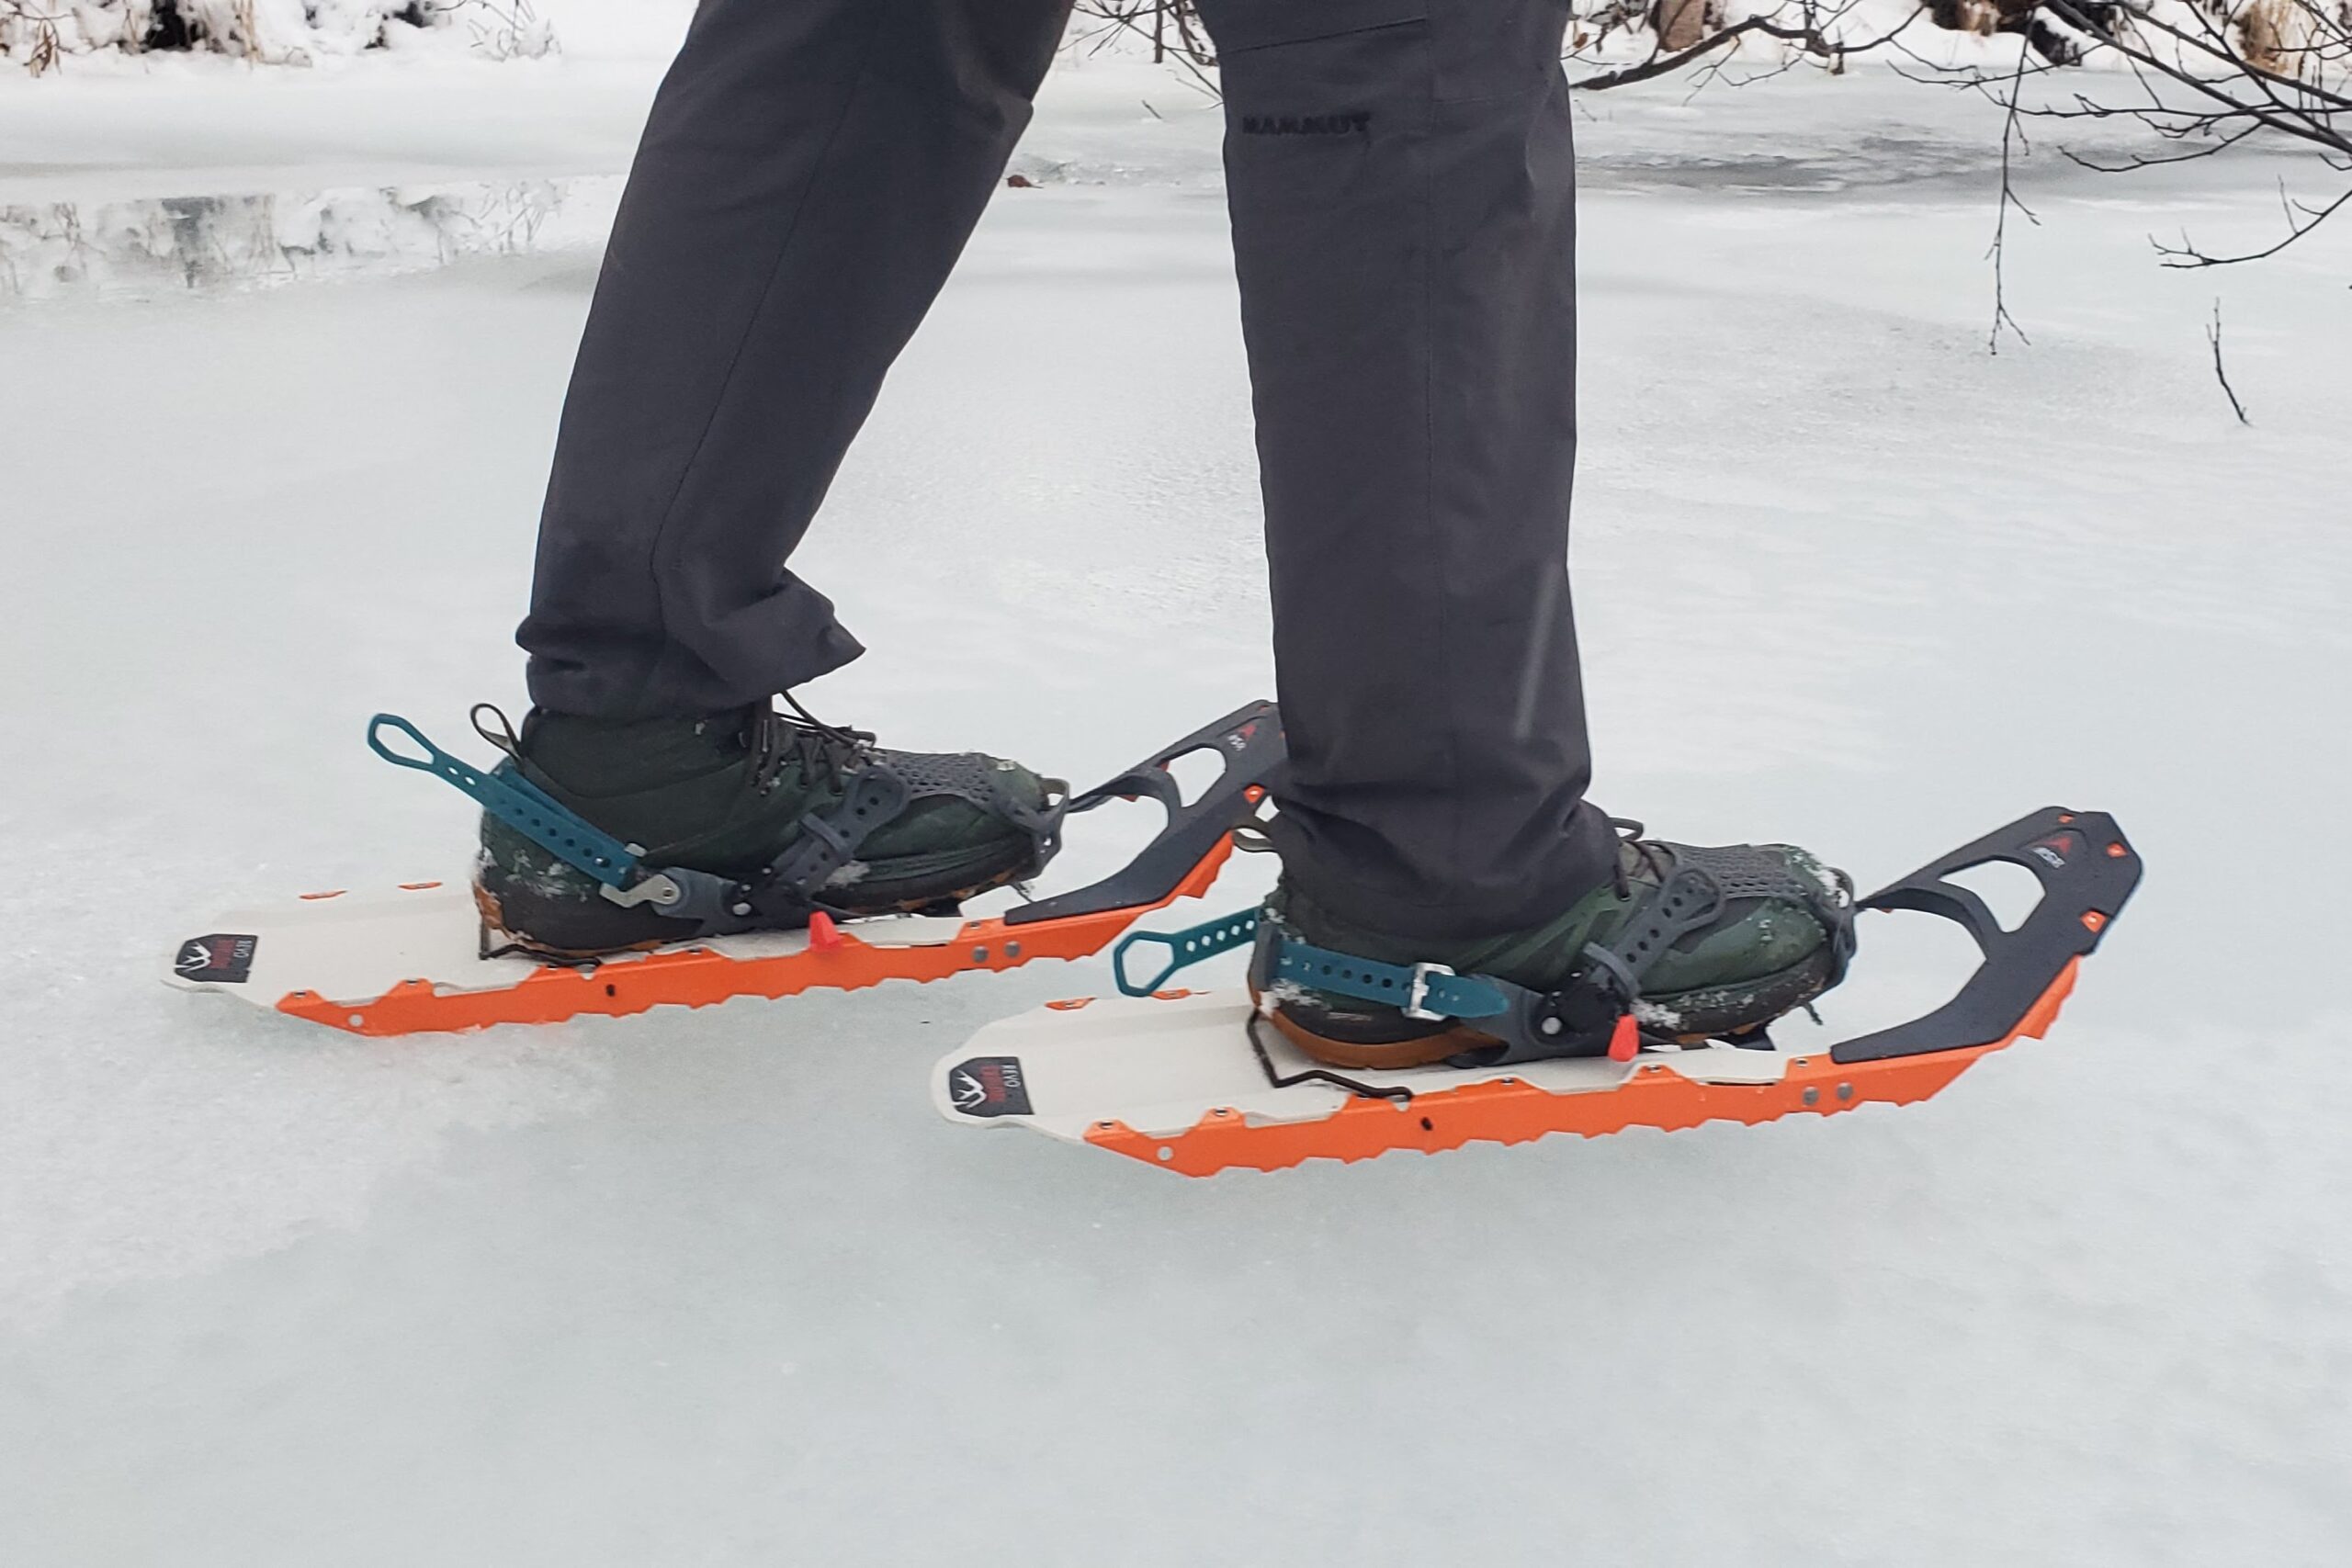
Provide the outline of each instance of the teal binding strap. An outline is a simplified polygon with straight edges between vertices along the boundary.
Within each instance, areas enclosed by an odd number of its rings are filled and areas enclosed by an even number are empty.
[[[518,773],[485,773],[437,747],[405,717],[379,713],[369,720],[367,743],[379,757],[399,766],[434,773],[476,801],[486,810],[583,873],[617,892],[647,880],[645,869],[629,848],[565,808]],[[422,750],[423,756],[402,754],[381,738],[384,730],[397,731]]]
[[[1541,992],[1490,975],[1461,975],[1440,964],[1395,964],[1307,944],[1252,908],[1179,932],[1130,932],[1114,951],[1114,976],[1122,992],[1134,998],[1152,995],[1178,972],[1217,953],[1254,942],[1251,985],[1272,1001],[1284,986],[1387,1005],[1418,1021],[1468,1021],[1493,1042],[1450,1059],[1459,1066],[1496,1066],[1562,1056],[1606,1055],[1614,1061],[1631,1061],[1641,1046],[1637,1024],[1611,984],[1621,964],[1595,965],[1608,979],[1597,984],[1587,973],[1555,991]],[[1125,956],[1141,943],[1166,947],[1169,958],[1147,982],[1128,978]]]
[[[1261,911],[1253,908],[1175,932],[1136,931],[1125,936],[1114,950],[1114,976],[1123,995],[1146,998],[1161,989],[1177,973],[1219,953],[1259,942],[1265,952],[1261,985],[1282,983],[1395,1006],[1415,1019],[1487,1019],[1510,1012],[1513,1003],[1500,984],[1482,976],[1462,976],[1442,964],[1393,965],[1306,944],[1274,928],[1261,934]],[[1128,954],[1146,945],[1166,948],[1166,961],[1146,980],[1130,977]]]
[[[1165,987],[1168,980],[1183,969],[1222,953],[1253,942],[1261,922],[1258,908],[1252,908],[1176,932],[1136,931],[1124,936],[1113,952],[1114,976],[1122,994],[1132,997],[1148,997]],[[1162,945],[1170,951],[1167,960],[1147,983],[1129,979],[1126,960],[1129,952],[1141,945]]]
[[[1306,988],[1395,1006],[1412,1018],[1428,1021],[1492,1019],[1512,1011],[1512,1001],[1500,984],[1485,976],[1459,975],[1442,964],[1397,965],[1363,958],[1302,942],[1277,929],[1268,942],[1264,971],[1267,984],[1288,983]]]

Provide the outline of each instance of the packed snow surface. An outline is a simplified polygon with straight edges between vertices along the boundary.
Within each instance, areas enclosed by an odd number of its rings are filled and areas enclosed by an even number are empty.
[[[2352,1008],[2342,979],[2352,535],[2352,230],[2222,274],[2161,271],[2148,234],[2265,245],[2305,164],[2245,155],[2124,181],[2079,171],[2036,140],[2008,254],[2008,304],[2033,341],[1986,354],[1998,114],[1871,70],[1702,92],[1663,83],[1585,104],[1583,446],[1575,566],[1605,807],[1684,840],[1800,841],[1873,884],[2044,803],[2115,811],[2152,869],[2051,1039],[1996,1055],[1926,1106],[1187,1181],[1096,1152],[948,1126],[924,1102],[926,1067],[986,1021],[1109,984],[1102,964],[460,1037],[366,1043],[155,983],[171,944],[240,901],[463,873],[471,819],[459,797],[366,754],[365,716],[390,707],[453,743],[475,699],[522,706],[514,649],[543,467],[619,173],[656,74],[659,40],[545,62],[254,77],[224,62],[0,85],[1,391],[10,429],[0,657],[9,673],[0,832],[17,915],[0,953],[0,1562],[47,1564],[1231,1563],[2339,1563],[2352,1558]],[[905,747],[986,747],[1084,781],[1272,687],[1247,398],[1209,105],[1170,74],[1101,62],[1058,72],[1007,189],[888,388],[799,564],[876,651],[805,697]],[[1949,945],[1883,921],[1832,1024],[1923,1011],[1952,979]],[[1076,833],[1064,884],[1109,866],[1139,826]],[[2228,411],[2203,333],[2218,297],[2245,428]],[[1257,861],[1229,873],[1215,911],[1263,886]]]

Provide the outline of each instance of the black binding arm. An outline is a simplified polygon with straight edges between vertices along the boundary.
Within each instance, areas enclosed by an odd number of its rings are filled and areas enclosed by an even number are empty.
[[[1086,811],[1113,799],[1149,796],[1167,809],[1167,823],[1148,845],[1121,870],[1092,885],[1019,907],[1003,915],[1007,926],[1017,926],[1050,919],[1156,905],[1165,900],[1236,826],[1250,819],[1286,757],[1279,715],[1273,704],[1261,700],[1182,739],[1069,802],[1069,814]],[[1186,804],[1168,764],[1190,752],[1215,750],[1224,761],[1223,774],[1193,802]]]
[[[1952,920],[1970,933],[1984,960],[1951,1000],[1922,1018],[1840,1043],[1830,1053],[1838,1063],[1879,1060],[1997,1043],[2013,1033],[2074,960],[2093,951],[2140,881],[2143,863],[2110,816],[2051,807],[1961,848],[1859,901],[1857,908],[1924,912]],[[1996,860],[2032,871],[2041,886],[2042,898],[2017,930],[2004,931],[1980,897],[1944,879],[1950,874]]]

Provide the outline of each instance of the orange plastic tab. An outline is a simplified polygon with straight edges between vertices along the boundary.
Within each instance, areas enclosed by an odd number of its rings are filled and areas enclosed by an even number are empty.
[[[2076,981],[2079,956],[2069,964],[2007,1036],[1993,1043],[1912,1056],[1840,1065],[1826,1055],[1795,1058],[1781,1079],[1772,1084],[1706,1084],[1685,1077],[1659,1061],[1644,1064],[1614,1090],[1563,1093],[1546,1090],[1512,1077],[1419,1094],[1405,1103],[1353,1096],[1328,1117],[1311,1122],[1254,1124],[1229,1111],[1212,1111],[1183,1132],[1168,1137],[1150,1137],[1119,1122],[1096,1122],[1086,1134],[1087,1142],[1163,1168],[1198,1177],[1232,1168],[1274,1170],[1320,1157],[1351,1162],[1400,1149],[1437,1152],[1481,1140],[1513,1145],[1559,1132],[1594,1137],[1640,1125],[1677,1131],[1719,1119],[1754,1124],[1798,1112],[1830,1114],[1865,1103],[1905,1104],[1931,1097],[1987,1053],[2047,1031]]]
[[[1229,836],[1219,842],[1167,897],[1150,904],[1012,925],[999,917],[969,921],[946,943],[914,946],[876,946],[836,926],[829,942],[812,927],[809,946],[797,953],[739,958],[707,946],[677,947],[587,967],[541,964],[512,986],[484,990],[443,990],[427,979],[405,980],[380,997],[349,1001],[299,989],[279,998],[277,1010],[348,1032],[370,1036],[471,1030],[500,1023],[545,1023],[583,1015],[626,1016],[669,1004],[700,1008],[746,995],[774,998],[811,989],[860,989],[895,979],[930,981],[969,971],[1007,969],[1041,958],[1081,959],[1101,951],[1141,916],[1182,897],[1206,893],[1232,852]]]

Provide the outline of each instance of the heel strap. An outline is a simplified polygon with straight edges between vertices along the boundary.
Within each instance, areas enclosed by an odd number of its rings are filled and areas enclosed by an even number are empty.
[[[1638,1029],[1632,1012],[1647,971],[1676,941],[1718,919],[1725,902],[1723,886],[1707,869],[1687,864],[1679,866],[1627,915],[1611,943],[1587,943],[1578,967],[1561,988],[1543,992],[1489,974],[1464,975],[1441,963],[1398,964],[1306,942],[1261,910],[1246,910],[1174,933],[1137,932],[1126,936],[1114,952],[1114,976],[1123,993],[1150,995],[1182,969],[1247,942],[1253,943],[1250,980],[1262,995],[1285,985],[1389,1006],[1419,1021],[1464,1021],[1498,1043],[1454,1059],[1459,1066],[1490,1066],[1559,1057],[1605,1055],[1626,1061],[1638,1050]],[[1142,944],[1165,947],[1168,957],[1147,982],[1130,979],[1125,957]]]

